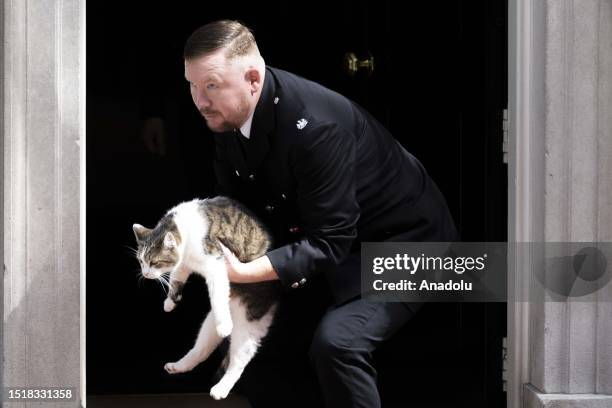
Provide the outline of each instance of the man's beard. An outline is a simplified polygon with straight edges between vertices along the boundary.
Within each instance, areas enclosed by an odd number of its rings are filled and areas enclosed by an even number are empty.
[[[218,112],[214,111],[206,111],[200,112],[204,118],[209,129],[215,133],[221,133],[230,132],[241,127],[245,123],[248,118],[249,114],[249,105],[247,100],[243,99],[240,103],[235,113],[232,117],[226,118],[219,125],[212,127],[208,119],[206,119],[205,114],[211,114],[218,115]]]

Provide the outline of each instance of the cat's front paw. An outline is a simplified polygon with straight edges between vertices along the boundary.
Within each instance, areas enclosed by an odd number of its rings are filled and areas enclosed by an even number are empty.
[[[230,389],[231,388],[226,386],[220,382],[211,388],[210,392],[210,396],[216,400],[220,400],[226,398],[229,393]]]
[[[219,336],[223,338],[228,337],[231,333],[233,328],[233,324],[231,320],[225,320],[227,321],[218,322],[216,326],[216,330]]]
[[[173,302],[170,298],[166,298],[163,305],[164,309],[165,312],[169,312],[172,311],[176,307],[176,303]]]
[[[184,367],[183,365],[178,362],[173,362],[175,363],[166,363],[164,366],[165,371],[169,373],[170,374],[174,374],[183,373],[189,370]]]

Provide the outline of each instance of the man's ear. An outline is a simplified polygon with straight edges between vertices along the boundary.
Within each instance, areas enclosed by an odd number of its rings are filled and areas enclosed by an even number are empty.
[[[262,76],[255,66],[250,66],[245,74],[245,78],[249,84],[251,88],[251,95],[261,89],[262,83]]]
[[[165,248],[170,249],[175,248],[177,245],[176,240],[174,236],[171,232],[167,232],[164,238],[164,246]]]
[[[133,230],[137,241],[142,241],[150,234],[152,230],[145,227],[139,224],[133,224]]]

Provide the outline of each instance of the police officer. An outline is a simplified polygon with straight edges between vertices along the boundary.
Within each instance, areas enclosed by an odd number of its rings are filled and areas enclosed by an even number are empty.
[[[251,31],[239,22],[223,20],[207,24],[196,30],[188,39],[184,47],[185,77],[189,83],[193,102],[215,135],[215,173],[221,192],[241,201],[264,217],[273,232],[277,245],[263,257],[243,264],[226,250],[230,281],[244,283],[279,279],[289,292],[299,292],[319,277],[324,277],[334,301],[320,321],[311,341],[309,356],[318,380],[325,407],[381,407],[371,352],[414,315],[417,308],[414,304],[366,302],[360,298],[359,246],[361,241],[453,241],[456,236],[456,230],[443,197],[420,163],[401,146],[380,123],[361,107],[339,94],[289,72],[266,66]]]

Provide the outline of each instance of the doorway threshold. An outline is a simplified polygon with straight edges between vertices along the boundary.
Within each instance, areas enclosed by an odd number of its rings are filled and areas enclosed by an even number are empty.
[[[245,398],[231,393],[226,399],[219,401],[215,400],[207,394],[193,394],[155,394],[133,395],[99,395],[87,397],[87,408],[137,408],[141,407],[154,408],[167,408],[171,407],[192,408],[250,408],[251,406]]]

